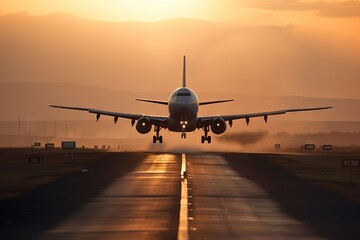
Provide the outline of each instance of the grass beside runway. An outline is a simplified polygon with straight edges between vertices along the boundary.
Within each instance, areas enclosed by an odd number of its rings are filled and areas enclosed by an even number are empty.
[[[104,158],[106,152],[99,150],[82,149],[67,151],[60,149],[56,149],[49,151],[45,151],[45,149],[17,148],[6,148],[4,149],[0,149],[0,201],[14,197],[30,191],[55,180],[62,176],[69,174],[75,171],[80,171],[85,168],[90,164]],[[35,156],[40,157],[40,163],[29,163],[29,156]]]
[[[360,155],[308,155],[286,154],[264,154],[263,157],[273,163],[284,168],[296,176],[307,181],[337,193],[349,200],[360,204],[360,167],[351,169],[342,167],[341,162],[344,159],[356,159],[360,160]]]

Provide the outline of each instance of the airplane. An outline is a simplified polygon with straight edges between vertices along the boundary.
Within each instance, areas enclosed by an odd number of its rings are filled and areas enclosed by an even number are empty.
[[[107,111],[89,108],[49,105],[49,107],[73,110],[85,111],[96,115],[97,122],[102,114],[103,115],[114,117],[114,123],[116,124],[119,118],[130,119],[133,127],[136,122],[136,130],[142,134],[148,134],[154,125],[154,130],[153,143],[157,142],[162,143],[164,138],[159,134],[162,129],[167,129],[172,132],[177,132],[181,133],[181,138],[185,140],[187,132],[191,132],[202,129],[204,134],[201,138],[201,143],[211,143],[210,129],[215,135],[223,134],[226,130],[228,124],[231,128],[234,120],[244,119],[249,126],[250,118],[263,117],[266,123],[269,115],[278,115],[293,112],[321,110],[333,108],[332,106],[311,108],[297,108],[255,113],[251,113],[228,115],[198,116],[199,106],[206,105],[229,102],[234,101],[234,99],[218,100],[201,102],[195,92],[186,86],[186,55],[183,58],[183,70],[182,87],[177,89],[171,93],[168,101],[164,101],[138,98],[135,100],[155,104],[168,105],[169,116],[158,116],[143,114],[136,114],[116,112]]]

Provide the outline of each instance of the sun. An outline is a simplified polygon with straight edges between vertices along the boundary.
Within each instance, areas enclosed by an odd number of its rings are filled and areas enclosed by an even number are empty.
[[[202,0],[195,1],[189,0],[134,0],[132,1],[127,1],[125,7],[128,9],[126,13],[132,20],[145,21],[155,21],[168,18],[201,18],[196,16],[199,11],[201,5],[203,7]]]

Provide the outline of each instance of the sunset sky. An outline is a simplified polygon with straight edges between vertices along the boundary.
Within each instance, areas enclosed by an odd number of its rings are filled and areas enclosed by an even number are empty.
[[[201,19],[218,22],[233,22],[245,24],[262,24],[287,25],[291,24],[315,27],[320,27],[328,30],[337,31],[359,37],[360,31],[360,2],[355,0],[326,0],[322,1],[316,0],[206,0],[107,0],[98,1],[78,0],[35,0],[31,1],[25,0],[16,0],[8,1],[0,0],[0,13],[7,14],[22,11],[26,11],[32,14],[41,15],[60,12],[72,14],[84,18],[88,18],[107,21],[154,21],[171,18],[192,18]]]
[[[77,0],[20,0],[4,1],[0,0],[0,82],[70,82],[82,85],[94,86],[120,90],[148,92],[157,84],[157,92],[169,92],[179,85],[181,77],[181,58],[185,53],[188,57],[188,71],[189,85],[197,91],[222,92],[236,92],[241,94],[349,98],[360,99],[358,91],[360,87],[360,1],[276,0],[106,0],[99,1]]]

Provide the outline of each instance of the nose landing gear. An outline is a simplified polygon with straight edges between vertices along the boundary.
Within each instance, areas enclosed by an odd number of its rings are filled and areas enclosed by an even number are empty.
[[[186,133],[185,130],[186,132],[186,127],[188,123],[188,121],[180,121],[180,122],[182,129],[181,137],[182,139],[186,139]]]

